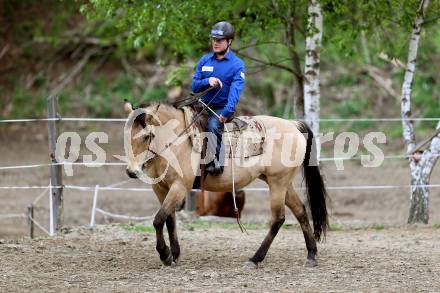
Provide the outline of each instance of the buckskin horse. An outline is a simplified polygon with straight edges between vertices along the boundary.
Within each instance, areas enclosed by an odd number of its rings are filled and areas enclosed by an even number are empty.
[[[269,185],[271,217],[270,228],[261,245],[245,265],[251,267],[258,267],[265,257],[271,244],[285,220],[285,205],[289,208],[297,219],[304,235],[307,252],[307,256],[304,265],[308,267],[316,266],[317,242],[324,237],[329,224],[326,204],[327,192],[318,166],[310,164],[312,154],[316,154],[312,131],[305,123],[268,116],[253,116],[267,128],[278,135],[276,139],[262,141],[262,154],[243,160],[249,163],[249,159],[255,159],[251,167],[227,157],[223,174],[216,176],[208,175],[205,180],[205,188],[209,191],[232,191],[232,164],[235,172],[235,188],[243,188],[259,177]],[[156,232],[156,249],[163,264],[167,266],[175,265],[180,255],[180,248],[177,235],[175,210],[191,189],[196,175],[194,171],[200,164],[200,154],[193,149],[190,136],[180,136],[187,130],[184,111],[166,103],[155,103],[147,106],[142,105],[135,109],[127,100],[123,106],[129,116],[124,131],[124,139],[131,144],[130,151],[126,149],[127,161],[127,174],[133,178],[153,178],[150,183],[161,205],[154,218],[153,225]],[[293,187],[293,178],[302,167],[305,180],[307,197],[313,222],[313,231],[310,225],[305,207]],[[164,224],[168,228],[170,247],[166,244],[163,232]],[[291,156],[295,157],[293,161],[289,159],[289,165],[283,161]]]

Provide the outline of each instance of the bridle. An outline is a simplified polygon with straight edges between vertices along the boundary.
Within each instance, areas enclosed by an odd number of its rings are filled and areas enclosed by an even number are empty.
[[[197,120],[209,107],[211,103],[220,92],[221,88],[220,87],[216,93],[207,104],[202,103],[203,107],[193,118],[191,122],[169,143],[164,146],[158,153],[150,149],[151,142],[153,136],[149,134],[148,142],[148,146],[147,151],[154,155],[149,158],[147,158],[143,164],[144,166],[151,160],[162,154],[166,150],[170,147],[181,137],[186,133],[186,132]],[[187,98],[182,99],[176,102],[184,102],[189,100],[193,100],[199,102],[203,96],[212,90],[218,87],[209,87],[209,88],[199,93],[195,93],[194,95]],[[159,110],[160,104],[156,109],[153,115]]]

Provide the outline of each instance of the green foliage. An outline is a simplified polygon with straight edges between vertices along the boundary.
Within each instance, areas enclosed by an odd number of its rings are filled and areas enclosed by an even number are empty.
[[[17,85],[14,92],[13,96],[12,105],[12,113],[9,115],[12,117],[35,117],[42,116],[46,111],[47,104],[46,99],[41,93],[36,93],[25,89],[21,86]],[[34,97],[37,96],[37,98]]]
[[[325,22],[325,28],[330,29],[324,36],[324,48],[327,42],[335,44],[337,48],[348,56],[354,56],[356,49],[357,41],[361,35],[361,31],[365,32],[368,38],[375,46],[376,51],[381,52],[383,51],[388,53],[392,56],[397,56],[402,57],[403,44],[407,38],[411,30],[420,0],[410,0],[402,1],[398,0],[382,1],[377,0],[371,1],[322,0],[323,13]],[[392,42],[387,41],[391,37],[396,41]]]
[[[170,72],[167,76],[167,78],[165,82],[165,85],[170,86],[181,86],[186,83],[188,82],[188,76],[192,75],[194,69],[190,67],[185,65],[183,65],[179,66]]]
[[[368,110],[369,101],[364,99],[353,100],[349,99],[351,100],[347,100],[343,101],[335,106],[334,111],[335,113],[340,114],[337,116],[342,117],[365,117],[364,113],[367,108]]]
[[[126,34],[127,44],[133,48],[146,48],[160,44],[174,52],[176,56],[191,57],[198,56],[200,51],[206,50],[209,40],[210,29],[215,22],[228,19],[236,28],[236,35],[246,44],[251,42],[262,43],[269,41],[276,41],[273,36],[279,35],[279,31],[284,25],[285,19],[294,17],[300,19],[296,24],[303,26],[306,9],[297,9],[297,7],[305,7],[306,1],[302,0],[295,3],[286,0],[280,1],[246,1],[242,0],[236,1],[229,0],[225,1],[204,1],[200,0],[188,1],[141,1],[93,0],[81,7],[81,11],[91,20],[96,21],[111,20],[113,24],[113,34]]]
[[[72,114],[87,112],[102,117],[116,114],[114,108],[124,97],[137,102],[162,99],[165,95],[167,86],[188,85],[193,68],[189,65],[209,48],[209,34],[212,24],[220,20],[229,20],[237,28],[237,38],[233,44],[233,49],[250,46],[239,51],[266,61],[292,67],[291,56],[292,49],[304,57],[304,37],[314,29],[306,27],[307,0],[207,1],[197,0],[191,1],[93,0],[86,2],[68,1],[28,0],[23,1],[8,1],[5,5],[6,15],[11,16],[17,9],[43,7],[45,22],[29,17],[13,22],[14,39],[23,44],[23,58],[22,63],[62,48],[72,32],[81,36],[90,36],[99,40],[99,46],[106,49],[111,48],[111,57],[115,60],[129,56],[132,60],[167,64],[172,61],[183,65],[170,72],[164,86],[148,90],[141,87],[135,76],[124,74],[109,76],[106,72],[94,73],[87,67],[79,83],[64,89],[60,96],[61,112]],[[382,51],[405,62],[406,58],[408,39],[420,0],[360,1],[334,0],[321,0],[324,17],[324,42],[322,50],[322,68],[338,77],[325,86],[334,88],[353,89],[348,97],[341,102],[333,100],[327,102],[327,93],[322,89],[323,116],[346,117],[373,117],[381,114],[374,111],[374,99],[366,100],[358,89],[369,78],[356,73],[342,73],[336,69],[344,67],[356,68],[363,65],[366,59],[362,51],[361,36],[365,32],[367,46],[374,66],[381,68],[388,66],[376,56]],[[424,27],[413,88],[413,112],[416,116],[436,117],[440,115],[438,72],[440,45],[440,29],[436,26],[440,12],[440,1],[431,1]],[[282,117],[286,112],[286,103],[292,103],[292,97],[275,100],[275,89],[280,87],[289,88],[292,84],[292,73],[278,68],[267,69],[255,62],[245,59],[247,66],[247,78],[246,93],[249,99],[264,100],[264,112]],[[50,82],[43,73],[38,77],[32,89],[25,89],[18,83],[12,93],[12,110],[10,117],[45,116],[46,98]],[[322,129],[362,130],[379,127],[377,123],[322,123]],[[401,138],[401,124],[393,123],[387,130],[387,134],[397,138]],[[401,70],[393,76],[394,85],[400,85],[404,76]],[[288,24],[295,28],[294,39],[289,39]],[[424,129],[434,126],[435,122],[418,125]],[[87,18],[87,22],[77,13],[80,9]],[[377,91],[377,86],[371,83],[372,90]]]

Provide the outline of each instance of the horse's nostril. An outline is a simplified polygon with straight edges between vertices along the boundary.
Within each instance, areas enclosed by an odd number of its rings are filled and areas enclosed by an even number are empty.
[[[137,178],[137,176],[135,172],[132,172],[127,169],[126,171],[127,175],[131,178]]]

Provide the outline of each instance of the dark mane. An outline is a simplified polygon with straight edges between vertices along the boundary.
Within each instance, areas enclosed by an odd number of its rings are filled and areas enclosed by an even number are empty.
[[[179,110],[171,104],[167,102],[153,102],[151,103],[142,103],[137,107],[133,108],[136,109],[144,109],[149,108],[156,109],[152,112],[155,112],[159,110],[159,109],[164,110],[172,111]],[[146,113],[142,113],[135,118],[134,122],[139,124],[144,128],[146,127],[147,123],[147,115]]]
[[[160,102],[143,103],[139,104],[139,106],[134,108],[135,109],[143,108],[147,108],[155,106],[158,107],[162,106],[169,107],[176,109],[178,109],[175,107],[170,103],[166,101],[158,101]]]
[[[143,103],[134,109],[145,108],[151,108],[162,111],[182,111],[182,109],[177,107],[173,104],[169,102],[165,101],[159,101],[161,102]],[[208,112],[204,111],[205,112],[198,116],[194,124],[203,132],[206,127],[208,116]],[[134,121],[140,124],[144,129],[146,126],[146,122],[147,118],[145,113],[144,113],[137,116]],[[188,106],[193,110],[194,114],[194,119],[198,113],[203,110],[203,107],[197,103]]]

